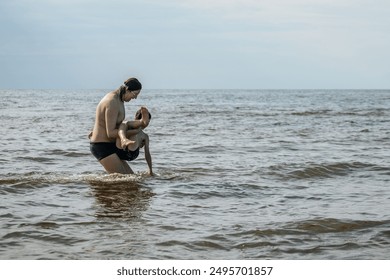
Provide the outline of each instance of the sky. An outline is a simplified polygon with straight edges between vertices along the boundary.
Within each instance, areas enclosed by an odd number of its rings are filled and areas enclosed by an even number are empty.
[[[384,0],[127,0],[0,0],[0,89],[115,89],[130,77],[138,77],[144,88],[155,89],[390,89],[390,1]]]

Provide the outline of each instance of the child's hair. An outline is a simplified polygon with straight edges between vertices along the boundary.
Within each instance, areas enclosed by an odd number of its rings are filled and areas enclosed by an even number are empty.
[[[135,117],[135,119],[138,120],[140,120],[142,117],[141,109],[140,109],[136,112]],[[152,117],[149,111],[149,119],[153,118]]]

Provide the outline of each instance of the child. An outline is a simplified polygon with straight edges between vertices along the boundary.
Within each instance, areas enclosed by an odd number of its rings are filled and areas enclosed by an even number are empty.
[[[116,145],[119,150],[119,156],[121,160],[131,161],[136,159],[138,157],[140,148],[144,148],[145,155],[145,159],[148,165],[150,175],[153,175],[152,168],[152,161],[149,149],[149,136],[142,130],[147,127],[151,119],[151,115],[146,107],[142,107],[135,113],[135,121],[130,121],[124,122],[120,125],[118,135],[119,136],[116,141]]]

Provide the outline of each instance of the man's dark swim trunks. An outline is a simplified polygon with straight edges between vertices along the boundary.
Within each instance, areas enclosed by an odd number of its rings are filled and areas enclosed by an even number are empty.
[[[91,152],[99,161],[112,154],[116,153],[118,149],[116,146],[115,142],[98,142],[94,143],[90,143],[90,148]]]

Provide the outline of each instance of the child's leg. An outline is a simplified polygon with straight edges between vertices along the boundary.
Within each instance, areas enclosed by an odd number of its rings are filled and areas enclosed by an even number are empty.
[[[147,127],[150,121],[149,114],[149,112],[146,107],[141,107],[141,113],[142,115],[141,122],[143,126],[143,128]]]
[[[137,141],[137,135],[140,131],[140,120],[136,120],[134,121],[130,121],[126,122],[126,129],[124,132],[123,128],[125,127],[120,127],[120,132],[118,132],[117,145],[118,148],[125,149],[133,150],[137,149],[137,148],[139,144]]]

